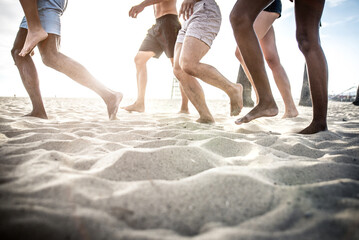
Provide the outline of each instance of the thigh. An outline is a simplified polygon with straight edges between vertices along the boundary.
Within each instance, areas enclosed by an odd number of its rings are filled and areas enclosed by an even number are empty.
[[[297,34],[303,35],[309,38],[313,38],[311,37],[318,38],[319,36],[319,26],[324,6],[326,0],[295,0],[295,14],[297,29]]]
[[[158,34],[158,29],[159,27],[156,23],[152,28],[148,30],[148,32],[139,49],[139,52],[151,52],[155,53],[154,57],[157,58],[159,58],[163,52],[162,46],[160,44],[157,40],[156,37],[157,32]]]
[[[254,22],[259,13],[267,6],[272,2],[274,1],[272,0],[237,0],[233,8],[231,15],[238,16],[238,17],[245,16],[249,18],[252,22]]]
[[[48,34],[48,37],[43,41],[38,44],[38,48],[42,56],[49,54],[53,54],[58,52],[59,51],[61,38],[59,35],[53,34]]]
[[[136,54],[136,58],[142,60],[140,61],[144,63],[146,62],[151,58],[155,56],[155,53],[151,51],[138,51],[137,56]]]
[[[179,69],[180,68],[179,61],[181,55],[182,45],[184,44],[176,42],[178,43],[175,44],[175,45],[173,63],[173,67],[177,69]]]
[[[14,50],[17,49],[21,50],[23,47],[26,39],[27,33],[28,32],[27,29],[23,28],[19,28],[19,30],[17,34],[14,42],[13,47]]]
[[[275,39],[275,34],[273,26],[271,26],[264,37],[261,40],[260,38],[260,43],[264,57],[266,58],[264,59],[276,60],[274,59],[279,59]]]
[[[191,63],[195,64],[200,62],[200,61],[203,57],[209,50],[210,49],[208,45],[202,41],[194,37],[188,36],[187,36],[184,41],[180,55],[180,61],[186,61],[187,63]]]
[[[254,29],[258,39],[262,39],[267,33],[269,29],[270,29],[275,20],[279,17],[279,14],[274,12],[272,12],[262,11],[257,17],[254,23]]]

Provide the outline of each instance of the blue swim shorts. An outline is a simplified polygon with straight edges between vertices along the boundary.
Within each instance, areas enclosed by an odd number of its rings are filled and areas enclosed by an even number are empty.
[[[38,0],[37,2],[38,6],[38,10],[39,16],[42,26],[47,33],[52,34],[61,35],[61,25],[60,18],[65,10],[67,5],[67,0]],[[26,29],[28,28],[26,18],[24,17],[20,25],[20,28],[24,28]]]

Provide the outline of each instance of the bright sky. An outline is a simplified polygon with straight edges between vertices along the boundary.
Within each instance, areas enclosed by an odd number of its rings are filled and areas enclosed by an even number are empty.
[[[103,1],[87,0],[69,0],[68,7],[62,18],[62,44],[61,51],[65,54],[81,63],[98,79],[110,88],[123,92],[127,98],[135,98],[137,93],[136,76],[135,66],[133,60],[147,31],[155,21],[152,7],[148,7],[136,19],[128,18],[128,12],[131,6],[138,4],[142,0],[107,0]],[[322,19],[321,42],[327,58],[329,69],[329,93],[339,93],[359,84],[359,0],[327,0]],[[23,15],[19,1],[9,0],[0,0],[0,96],[27,96],[16,68],[13,63],[10,53],[11,48]],[[299,98],[301,89],[304,66],[304,59],[297,46],[295,35],[295,23],[293,11],[293,4],[288,0],[282,0],[283,6],[282,16],[274,24],[278,48],[282,63],[286,70],[291,83],[293,96]],[[211,49],[203,61],[214,66],[225,76],[232,81],[236,82],[239,64],[234,56],[235,42],[229,20],[229,14],[236,0],[216,0],[221,9],[223,19],[221,29]],[[34,59],[39,74],[41,90],[44,97],[95,97],[96,95],[89,90],[75,83],[67,77],[43,65],[37,50]],[[163,53],[160,59],[151,59],[148,64],[148,77],[147,98],[170,98],[173,75],[170,62]],[[225,97],[223,92],[213,87],[201,82],[207,98],[216,99]],[[272,78],[270,70],[268,68],[272,89],[276,98],[281,98]],[[178,0],[178,8],[182,1]]]

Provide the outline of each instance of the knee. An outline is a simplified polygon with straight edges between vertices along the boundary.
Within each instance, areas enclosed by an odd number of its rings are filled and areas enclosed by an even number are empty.
[[[192,61],[194,60],[190,57],[192,56],[182,56],[180,59],[179,64],[182,71],[189,75],[196,77],[198,72],[198,62]]]
[[[296,38],[298,43],[298,46],[301,52],[305,55],[313,49],[319,46],[319,39],[315,39],[307,33],[300,32],[296,34]]]
[[[179,81],[181,81],[183,72],[181,68],[178,64],[175,64],[174,68],[173,66],[173,73]]]
[[[56,68],[57,64],[57,58],[56,54],[52,53],[48,53],[44,54],[41,54],[42,60],[43,64],[51,68]]]
[[[180,62],[181,69],[186,73],[189,75],[194,76],[196,77],[197,73],[197,69],[196,67],[197,65],[191,62],[186,60],[187,59],[182,59]]]
[[[280,61],[278,56],[277,58],[277,56],[273,54],[268,54],[270,55],[265,56],[265,59],[269,67],[269,68],[273,69],[280,65]]]
[[[13,59],[15,63],[16,65],[17,63],[19,58],[20,58],[19,54],[21,51],[21,49],[15,48],[14,47],[11,51],[11,54]]]
[[[250,20],[249,16],[239,10],[233,9],[230,14],[230,21],[232,28],[234,32],[239,32],[243,31],[247,28],[253,26],[253,22]]]
[[[141,54],[137,54],[134,59],[135,64],[137,67],[145,65],[147,61],[146,60]]]

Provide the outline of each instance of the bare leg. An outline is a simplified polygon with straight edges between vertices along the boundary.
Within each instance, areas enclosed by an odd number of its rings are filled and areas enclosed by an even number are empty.
[[[28,26],[28,31],[25,42],[21,51],[19,55],[23,57],[30,53],[35,46],[40,42],[47,38],[48,35],[44,29],[43,29],[39,18],[37,6],[37,0],[20,0],[27,22]]]
[[[135,57],[136,71],[137,84],[138,92],[137,100],[131,105],[124,107],[124,109],[130,112],[134,111],[139,112],[144,112],[145,110],[145,95],[147,83],[147,65],[146,67],[147,62],[151,57],[155,56],[155,52],[149,52],[139,51]]]
[[[189,100],[187,96],[186,95],[186,94],[181,83],[180,84],[180,88],[182,99],[181,105],[181,109],[180,109],[179,113],[182,113],[189,114],[188,101]]]
[[[305,134],[311,134],[327,130],[327,115],[328,93],[328,70],[325,56],[320,44],[319,31],[319,24],[324,6],[325,0],[319,0],[315,1],[307,0],[295,0],[295,11],[297,30],[297,39],[300,49],[305,56],[307,67],[313,106],[313,119],[310,125],[299,133]]]
[[[237,44],[248,68],[259,95],[259,102],[257,106],[250,111],[247,115],[242,118],[237,120],[236,124],[246,123],[260,117],[268,117],[278,115],[278,109],[273,97],[265,69],[263,57],[259,43],[253,27],[254,22],[257,16],[272,0],[259,0],[255,1],[249,0],[238,0],[233,8],[231,15],[231,22]]]
[[[179,87],[180,85],[181,99],[182,97],[181,108],[179,112],[180,113],[190,114],[189,113],[188,104],[188,97],[186,95],[182,85],[180,81]],[[174,60],[175,59],[171,58],[170,59],[172,66],[173,68],[174,66]]]
[[[123,95],[122,93],[112,91],[106,87],[92,76],[81,64],[59,52],[60,37],[53,34],[49,34],[48,38],[39,44],[39,48],[44,64],[58,71],[63,73],[78,83],[92,90],[98,94],[103,99],[107,106],[108,115],[110,120],[116,119],[116,115],[118,110],[119,103],[121,102]]]
[[[243,89],[241,84],[235,84],[231,82],[222,75],[217,69],[212,66],[200,62],[203,56],[208,52],[209,48],[205,43],[196,38],[192,37],[186,37],[183,44],[180,59],[180,63],[181,69],[190,75],[200,79],[205,82],[222,90],[229,96],[230,100],[230,115],[234,116],[238,115],[243,107],[243,101],[242,97]]]
[[[279,14],[271,12],[261,11],[258,16],[257,16],[253,25],[254,30],[256,35],[259,40],[263,38],[271,27],[274,21],[278,18]],[[246,65],[244,60],[238,47],[237,46],[235,54],[237,58],[240,62],[245,72],[255,91],[256,95],[256,102],[258,105],[259,99],[259,97],[258,92],[255,85],[253,81],[253,79]]]
[[[181,69],[180,62],[181,53],[183,44],[179,43],[176,43],[175,48],[174,72],[175,75],[180,82],[187,96],[199,113],[200,117],[196,122],[205,123],[213,123],[214,119],[210,112],[206,103],[204,93],[202,88],[197,80],[192,76],[188,74]]]
[[[25,116],[29,116],[36,117],[46,119],[48,118],[44,107],[39,86],[39,81],[37,71],[31,56],[27,55],[24,57],[20,57],[19,54],[24,44],[27,34],[27,29],[20,28],[15,40],[13,48],[11,52],[16,65],[18,69],[24,86],[31,100],[33,108],[32,112]]]
[[[235,55],[239,61],[242,66],[245,73],[253,88],[256,96],[256,103],[257,105],[259,101],[259,97],[258,92],[256,88],[250,73],[248,69],[242,56],[238,47],[236,47],[235,54]]]
[[[271,68],[274,79],[283,99],[285,106],[285,112],[282,118],[292,118],[297,116],[298,114],[294,101],[292,97],[290,83],[287,75],[283,67],[280,62],[280,60],[276,46],[275,41],[275,35],[274,30],[272,25],[264,37],[260,39],[260,43],[264,56],[269,67]]]

